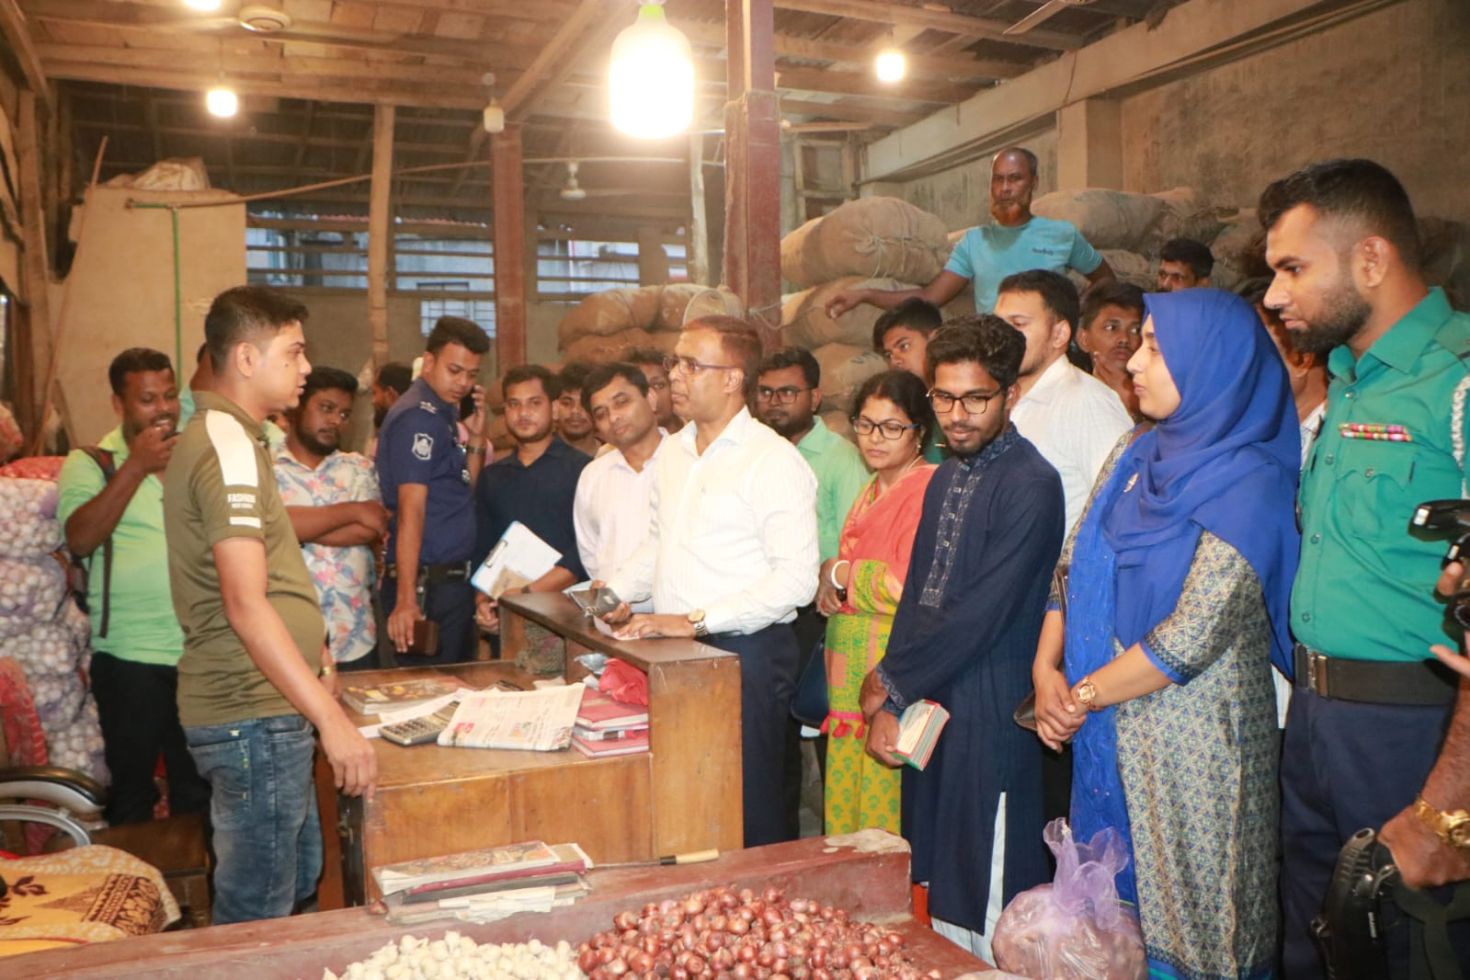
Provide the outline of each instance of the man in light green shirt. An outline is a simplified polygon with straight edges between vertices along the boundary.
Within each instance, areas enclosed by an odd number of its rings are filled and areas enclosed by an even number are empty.
[[[817,477],[817,514],[820,558],[822,562],[837,556],[841,531],[849,511],[858,494],[871,476],[854,444],[831,431],[814,412],[821,401],[820,368],[814,357],[806,350],[790,347],[771,352],[762,363],[756,391],[756,409],[758,418],[796,446]]]
[[[109,370],[114,408],[122,421],[91,451],[76,449],[67,457],[59,477],[58,521],[64,526],[69,550],[88,562],[88,606],[91,619],[91,680],[104,739],[104,754],[113,779],[106,816],[112,824],[149,821],[158,797],[152,774],[160,752],[164,755],[172,814],[204,809],[210,794],[187,750],[175,703],[178,664],[184,640],[172,608],[163,517],[162,473],[177,441],[178,392],[168,356],[146,348],[132,348],[116,356]]]

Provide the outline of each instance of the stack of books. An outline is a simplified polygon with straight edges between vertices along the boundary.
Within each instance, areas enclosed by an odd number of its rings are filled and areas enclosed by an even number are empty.
[[[647,707],[620,703],[603,694],[588,689],[583,697],[573,730],[572,743],[584,755],[596,758],[635,754],[649,751],[648,718]]]
[[[589,891],[584,875],[594,865],[576,843],[548,845],[540,841],[530,841],[376,867],[371,871],[387,905],[389,922],[404,924],[449,917],[472,921],[492,921],[525,911],[546,911],[572,904]]]
[[[893,755],[911,767],[922,771],[931,759],[938,739],[949,719],[949,712],[935,701],[924,699],[911,704],[904,712],[900,720],[900,729]]]
[[[345,685],[341,693],[341,700],[348,707],[359,714],[372,715],[404,711],[456,692],[460,686],[454,679],[441,675],[435,675],[421,679],[365,685]]]

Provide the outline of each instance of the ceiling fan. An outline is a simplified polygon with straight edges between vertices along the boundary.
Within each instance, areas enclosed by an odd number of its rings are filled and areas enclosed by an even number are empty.
[[[214,16],[197,16],[185,11],[165,11],[161,8],[147,8],[145,24],[152,30],[162,33],[178,33],[191,34],[242,31],[257,35],[288,35],[297,39],[318,37],[324,40],[357,40],[376,43],[390,43],[402,33],[359,28],[342,25],[294,20],[281,6],[268,3],[242,3],[231,12],[227,10]]]
[[[1007,36],[1014,36],[1024,34],[1068,8],[1086,6],[1095,0],[1047,0],[1036,9],[1006,29],[1002,33]]]

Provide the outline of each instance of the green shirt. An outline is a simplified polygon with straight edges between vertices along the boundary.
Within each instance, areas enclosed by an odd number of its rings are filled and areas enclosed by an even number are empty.
[[[817,495],[816,502],[820,561],[837,557],[841,531],[853,503],[871,475],[853,443],[830,430],[819,416],[813,418],[813,427],[796,446],[817,477]]]
[[[163,486],[157,475],[148,474],[138,486],[111,535],[113,544],[107,637],[101,636],[104,574],[103,548],[100,544],[88,559],[88,604],[91,611],[91,648],[130,662],[171,667],[177,664],[183,649],[183,636],[170,603],[167,551],[164,531]],[[57,520],[64,526],[76,511],[96,497],[106,484],[96,460],[81,450],[73,450],[66,459],[60,472]],[[104,436],[97,446],[112,453],[116,469],[121,467],[130,454],[120,426]]]
[[[1327,363],[1332,376],[1325,419],[1304,471],[1299,498],[1303,536],[1301,560],[1291,599],[1291,626],[1298,641],[1331,656],[1347,659],[1409,662],[1430,658],[1429,645],[1455,639],[1434,589],[1448,540],[1439,536],[1417,537],[1408,530],[1416,505],[1429,500],[1462,497],[1462,474],[1452,451],[1452,406],[1455,388],[1470,372],[1470,332],[1470,315],[1455,312],[1437,287],[1357,360],[1346,346],[1333,349]],[[1344,437],[1340,427],[1347,423],[1401,425],[1413,441],[1377,441]]]
[[[178,698],[180,721],[186,726],[211,725],[297,713],[295,709],[258,669],[226,617],[212,546],[233,536],[261,539],[266,548],[268,601],[282,619],[305,663],[316,674],[326,631],[315,591],[275,480],[271,457],[261,425],[224,397],[206,391],[196,395],[198,410],[182,433],[164,476],[165,522],[173,605],[184,632],[184,653],[179,663]]]

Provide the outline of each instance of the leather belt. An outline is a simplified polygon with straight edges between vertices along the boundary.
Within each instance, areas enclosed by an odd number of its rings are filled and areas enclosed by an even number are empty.
[[[1437,661],[1401,662],[1367,661],[1335,658],[1297,643],[1294,649],[1295,687],[1307,689],[1327,698],[1357,702],[1399,705],[1435,706],[1448,705],[1455,700],[1458,688],[1457,680],[1453,672]]]
[[[472,573],[472,562],[458,562],[452,563],[420,565],[418,579],[420,585],[433,585],[451,582],[461,582],[468,581]],[[395,563],[385,566],[384,578],[397,578],[397,569]]]

